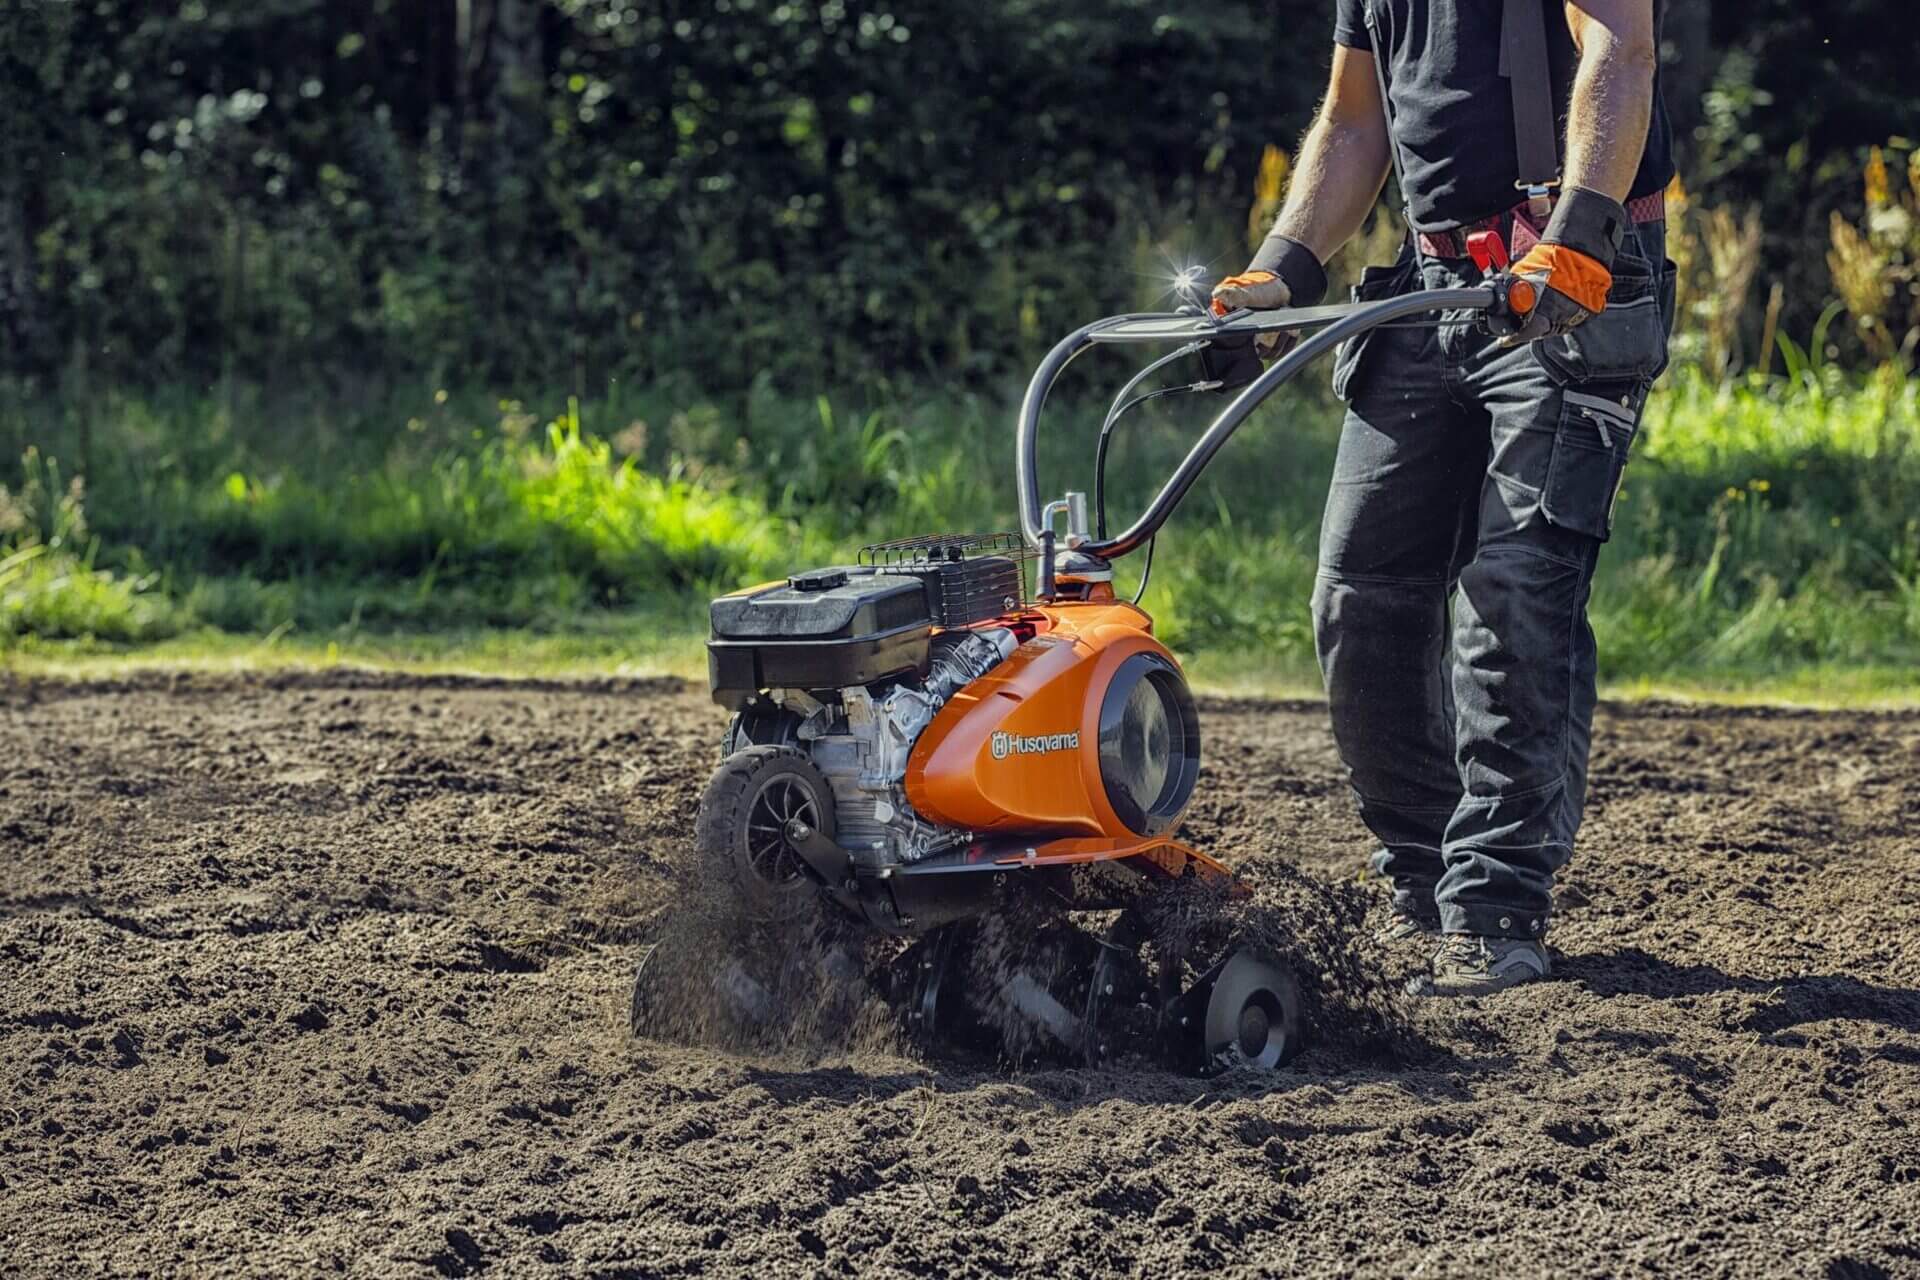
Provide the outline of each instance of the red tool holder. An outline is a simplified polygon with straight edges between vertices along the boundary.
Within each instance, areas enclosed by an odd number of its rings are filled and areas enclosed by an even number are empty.
[[[1469,254],[1483,275],[1497,270],[1504,271],[1510,266],[1509,252],[1500,234],[1492,229],[1470,233],[1468,237]]]

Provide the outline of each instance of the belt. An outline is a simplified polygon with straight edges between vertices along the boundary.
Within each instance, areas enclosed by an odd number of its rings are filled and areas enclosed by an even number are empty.
[[[1505,239],[1512,258],[1517,260],[1539,243],[1545,227],[1534,223],[1524,204],[1502,214],[1449,231],[1419,234],[1419,249],[1423,255],[1436,258],[1469,258],[1468,237],[1477,232],[1496,231]],[[1636,224],[1665,220],[1665,191],[1661,190],[1629,201],[1626,207],[1630,219]]]

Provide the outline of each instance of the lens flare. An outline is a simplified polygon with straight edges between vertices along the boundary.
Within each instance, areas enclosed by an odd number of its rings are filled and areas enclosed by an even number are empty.
[[[1189,265],[1174,272],[1169,279],[1169,285],[1173,293],[1184,303],[1205,310],[1208,302],[1208,292],[1205,286],[1205,268],[1198,265]]]

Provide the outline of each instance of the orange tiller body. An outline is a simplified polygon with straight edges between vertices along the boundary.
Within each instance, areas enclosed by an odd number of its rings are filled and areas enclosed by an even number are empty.
[[[1050,836],[1137,837],[1114,811],[1101,776],[1099,750],[1101,702],[1111,674],[1128,658],[1143,651],[1174,659],[1153,636],[1151,618],[1133,605],[1108,600],[1042,605],[1031,611],[1037,632],[1002,663],[955,694],[934,718],[911,751],[903,785],[914,810],[932,821],[988,834],[1044,833]]]

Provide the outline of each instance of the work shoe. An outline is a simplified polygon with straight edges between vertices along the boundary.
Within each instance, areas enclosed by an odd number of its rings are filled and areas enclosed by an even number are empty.
[[[1446,935],[1432,961],[1430,975],[1416,978],[1408,986],[1409,994],[1417,996],[1453,997],[1483,995],[1551,975],[1551,963],[1545,946],[1540,941],[1455,933]]]
[[[1388,921],[1373,933],[1374,942],[1387,946],[1395,946],[1405,942],[1425,939],[1438,936],[1440,931],[1437,920],[1418,916],[1397,908],[1392,911]]]

